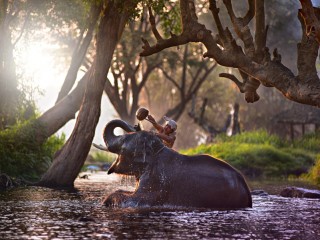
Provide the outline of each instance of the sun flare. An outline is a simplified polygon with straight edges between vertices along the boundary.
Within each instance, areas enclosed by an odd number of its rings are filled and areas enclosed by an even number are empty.
[[[33,84],[41,89],[45,90],[53,86],[57,86],[58,82],[57,81],[58,79],[54,77],[58,74],[58,70],[55,67],[55,61],[56,63],[55,57],[52,53],[54,50],[54,46],[41,42],[37,43],[30,44],[22,53],[20,57],[21,57],[23,64],[22,68],[26,75],[30,79],[25,79],[33,82],[31,83]]]
[[[36,95],[36,99],[35,99],[40,110],[45,110],[52,106],[53,106],[63,82],[64,78],[65,71],[61,69],[61,64],[59,68],[56,63],[58,62],[56,53],[59,47],[54,45],[49,44],[44,41],[39,41],[37,42],[29,42],[28,45],[22,45],[17,53],[18,65],[18,71],[20,71],[23,77],[23,82],[29,86],[39,89],[42,94]]]

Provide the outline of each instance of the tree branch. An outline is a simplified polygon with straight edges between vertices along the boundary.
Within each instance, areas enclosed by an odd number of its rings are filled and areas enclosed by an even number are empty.
[[[202,39],[206,34],[210,34],[211,32],[205,28],[205,26],[197,22],[197,17],[195,13],[195,6],[193,0],[187,1],[180,1],[181,16],[182,22],[182,33],[178,36],[171,33],[171,38],[164,40],[158,41],[154,46],[150,46],[149,42],[145,39],[142,38],[143,44],[144,42],[143,50],[140,54],[140,56],[148,56],[161,51],[164,49],[175,46],[183,45],[187,43],[192,41],[197,42]]]
[[[238,78],[237,78],[232,74],[224,73],[220,73],[219,76],[225,78],[227,78],[234,82],[239,89],[240,92],[243,93],[244,93],[244,83],[238,80]]]
[[[307,35],[305,21],[304,19],[301,11],[299,11],[298,20],[299,18],[303,32],[301,42],[297,45],[298,51],[298,57],[297,62],[298,72],[301,80],[307,79],[317,79],[317,72],[315,64],[316,60],[318,56],[319,44],[315,38],[315,36]]]
[[[305,76],[302,72],[307,73],[307,68],[301,67],[299,71],[299,76],[294,76],[293,72],[280,62],[281,59],[279,54],[275,51],[273,60],[271,60],[267,48],[263,48],[266,34],[266,30],[264,27],[264,35],[256,36],[256,40],[263,53],[262,59],[254,59],[257,57],[253,53],[251,33],[249,38],[239,35],[242,40],[245,44],[245,51],[237,44],[231,33],[227,28],[224,30],[218,17],[215,5],[215,1],[210,0],[210,8],[218,26],[218,31],[220,35],[216,40],[212,35],[210,31],[203,25],[198,23],[193,0],[180,0],[180,4],[182,24],[182,32],[181,34],[162,41],[158,41],[154,46],[150,46],[148,42],[144,41],[144,49],[140,56],[151,55],[169,47],[176,46],[190,42],[202,42],[208,51],[203,56],[215,59],[218,64],[228,67],[237,68],[241,72],[247,75],[248,79],[246,84],[251,85],[250,88],[254,89],[258,86],[259,82],[266,86],[271,86],[275,87],[282,92],[285,97],[296,102],[318,106],[320,107],[320,82],[313,67],[311,74]],[[301,0],[303,7],[302,15],[304,18],[309,39],[313,39],[313,29],[319,29],[313,24],[317,23],[314,10],[313,8],[311,18],[307,18],[306,12],[311,11],[311,0]],[[259,27],[263,25],[264,13],[261,12],[256,22]],[[263,2],[256,1],[257,6],[256,11],[264,11]],[[311,64],[311,60],[299,55],[299,61]],[[247,25],[243,29],[239,28],[241,34],[245,33],[249,36],[249,29]],[[252,1],[248,13],[246,16],[252,16]],[[232,8],[229,8],[230,17],[232,17]],[[241,23],[243,24],[248,22],[249,17]],[[250,101],[254,100],[258,97],[254,95]],[[238,25],[237,19],[233,22]],[[228,4],[228,0],[223,1]],[[301,48],[300,53],[304,52]]]
[[[255,15],[255,9],[256,3],[255,5],[255,0],[248,0],[248,2],[249,8],[247,13],[243,18],[243,23],[244,25],[248,25],[251,20],[252,20]]]
[[[253,39],[249,28],[245,23],[242,18],[237,18],[234,13],[232,6],[231,0],[225,0],[223,1],[226,7],[231,20],[235,31],[238,37],[243,41],[246,55],[250,56],[248,57],[253,57],[255,50]],[[247,24],[249,23],[247,19]]]
[[[219,37],[224,41],[225,41],[225,37],[223,28],[219,15],[219,8],[217,8],[215,0],[210,0],[209,3],[210,3],[209,8],[212,14],[218,30]]]
[[[320,23],[317,17],[314,12],[314,8],[312,4],[311,0],[300,0],[300,1],[302,8],[299,12],[300,12],[301,16],[304,20],[305,26],[306,26],[305,31],[307,36],[313,35],[316,39],[319,44],[320,44]]]
[[[265,19],[264,0],[259,0],[261,1],[256,1],[256,8],[255,13],[256,17],[255,26],[255,34],[256,54],[256,59],[257,57],[260,61],[263,60],[263,50],[265,49],[266,45],[267,27],[266,29],[265,23]]]
[[[172,82],[175,87],[180,90],[181,88],[179,84],[167,73],[164,69],[160,67],[161,68],[159,68],[167,79],[171,82]]]
[[[79,40],[77,46],[74,50],[69,68],[63,84],[61,88],[57,98],[56,103],[60,101],[61,99],[67,95],[72,88],[76,80],[79,69],[84,59],[87,52],[87,50],[91,42],[95,28],[96,25],[102,9],[102,4],[97,5],[95,3],[91,5],[89,20],[89,24],[87,32],[84,38],[83,39],[83,35],[80,35]]]
[[[15,47],[17,43],[18,43],[22,36],[29,20],[30,14],[30,10],[29,12],[28,10],[27,15],[25,19],[24,23],[20,31],[19,35],[16,39],[13,44],[13,47]]]
[[[158,41],[162,41],[163,39],[159,33],[156,27],[155,18],[152,12],[151,7],[148,7],[149,17],[149,23],[150,21],[152,31],[157,40]]]

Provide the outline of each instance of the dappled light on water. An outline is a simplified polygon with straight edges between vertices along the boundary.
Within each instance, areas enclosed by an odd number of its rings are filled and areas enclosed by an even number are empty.
[[[176,209],[172,207],[158,208],[129,208],[125,209],[115,208],[107,208],[101,205],[104,196],[118,189],[134,190],[132,179],[123,179],[103,173],[89,175],[89,180],[77,180],[75,185],[78,191],[57,190],[35,187],[30,187],[14,189],[4,192],[0,192],[0,239],[49,239],[53,238],[68,239],[106,239],[110,238],[131,239],[204,239],[217,238],[240,239],[320,239],[320,201],[312,199],[299,199],[285,198],[275,195],[253,196],[253,208],[249,209],[226,211],[218,211],[207,209]]]

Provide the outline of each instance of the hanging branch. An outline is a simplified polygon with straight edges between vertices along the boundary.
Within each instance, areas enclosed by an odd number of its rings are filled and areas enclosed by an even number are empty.
[[[238,87],[240,92],[243,93],[244,93],[244,83],[238,80],[238,78],[237,78],[232,74],[224,73],[220,73],[219,76],[222,77],[227,78],[234,82],[237,86]]]
[[[256,6],[254,1],[248,0],[249,9],[247,13],[244,18],[237,18],[234,13],[232,5],[231,0],[223,0],[226,7],[232,23],[237,36],[241,39],[244,44],[244,50],[247,56],[253,59],[257,59],[255,47],[252,35],[250,29],[248,25],[254,16],[255,12],[254,10]],[[236,79],[238,81],[234,81],[237,85],[241,92],[245,94],[245,98],[248,103],[252,103],[257,101],[261,98],[258,96],[257,91],[260,85],[259,81],[249,76],[245,72],[241,71],[241,75],[244,81],[240,85],[240,81],[235,77],[230,79],[229,73],[226,78],[228,78],[232,81]],[[259,1],[263,5],[265,1]],[[256,33],[256,36],[260,36],[260,34]],[[257,6],[258,8],[258,3]]]

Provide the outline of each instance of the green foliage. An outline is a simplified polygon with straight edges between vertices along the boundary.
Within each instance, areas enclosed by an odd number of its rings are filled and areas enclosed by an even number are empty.
[[[155,1],[147,0],[135,0],[135,3],[140,3],[137,8],[133,11],[129,11],[131,16],[131,20],[142,17],[143,9],[145,7],[151,7],[152,11],[153,11],[155,16],[160,16],[160,26],[164,37],[168,38],[171,32],[175,34],[180,34],[182,30],[180,15],[180,9],[179,5],[177,1],[167,0],[159,0]],[[122,0],[118,2],[123,2]]]
[[[155,12],[161,16],[161,27],[164,33],[164,35],[167,39],[170,35],[170,31],[171,32],[175,34],[180,34],[182,30],[180,15],[180,9],[178,4],[173,3],[169,1],[166,1],[169,3],[165,4],[164,2],[160,1],[158,1],[162,3],[154,7]]]
[[[263,144],[270,145],[276,147],[283,147],[288,146],[288,142],[280,139],[279,137],[275,135],[271,135],[264,130],[256,130],[258,131],[245,132],[245,133],[234,135],[236,136],[229,137],[223,134],[218,136],[215,141],[216,142],[228,142],[239,143],[258,144]]]
[[[58,0],[53,0],[49,1],[26,1],[24,8],[28,11],[31,11],[31,19],[33,26],[38,26],[40,18],[45,23],[47,27],[54,29],[64,26],[72,27],[73,24],[77,24],[81,28],[86,27],[87,23],[86,21],[88,13],[89,15],[90,6],[94,2],[87,0],[66,0],[62,1]]]
[[[95,162],[106,163],[110,163],[110,164],[114,161],[115,157],[115,154],[109,153],[110,152],[95,151],[95,152],[91,154],[92,158],[92,161]]]
[[[320,133],[318,130],[318,132],[305,135],[302,139],[295,140],[293,144],[294,148],[295,147],[306,149],[315,152],[320,152]]]
[[[291,175],[295,175],[297,176],[308,171],[315,161],[315,154],[302,146],[299,148],[292,148],[288,142],[282,140],[276,136],[272,135],[268,135],[266,131],[257,131],[253,132],[247,132],[232,137],[220,136],[216,139],[215,143],[208,145],[202,145],[195,148],[184,151],[184,153],[189,155],[202,154],[208,154],[214,157],[225,160],[244,174],[249,177],[287,177]],[[303,141],[307,144],[307,138]]]
[[[22,177],[26,179],[31,179],[31,180],[39,178],[41,174],[43,174],[51,164],[53,155],[62,145],[65,141],[65,137],[63,134],[61,137],[51,136],[43,145],[39,146],[35,140],[35,128],[41,128],[34,119],[13,126],[9,129],[0,132],[0,172],[6,173],[12,177]]]
[[[307,175],[306,174],[306,178],[312,181],[312,182],[318,184],[316,185],[320,185],[320,154],[318,155],[317,156],[317,160],[315,164],[311,169]]]

